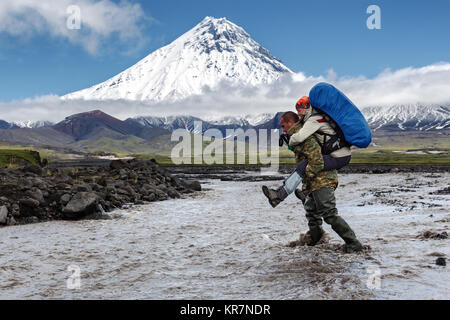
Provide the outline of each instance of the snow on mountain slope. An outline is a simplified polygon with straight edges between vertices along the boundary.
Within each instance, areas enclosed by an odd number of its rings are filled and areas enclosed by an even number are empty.
[[[446,129],[450,129],[450,106],[432,106],[410,105],[398,105],[389,107],[369,107],[361,110],[372,130],[411,131],[425,131]],[[236,128],[240,127],[245,128],[258,128],[275,129],[279,127],[279,114],[264,113],[257,115],[248,115],[240,117],[225,117],[213,119],[206,118],[202,119],[196,117],[186,116],[152,117],[138,117],[131,119],[145,126],[164,128],[170,131],[181,128],[194,132],[194,121],[202,121],[203,131],[212,128],[218,128],[224,130],[227,128]]]
[[[450,106],[424,106],[416,104],[414,105],[398,105],[386,107],[369,107],[361,110],[366,119],[373,130],[383,129],[396,130],[415,130],[424,131],[446,129],[450,129]]]
[[[92,87],[63,96],[64,99],[105,100],[109,99],[114,100],[121,99],[143,101],[173,101],[182,99],[192,95],[201,94],[205,86],[212,88],[216,87],[221,81],[228,81],[245,85],[255,85],[272,82],[285,73],[293,73],[290,69],[285,66],[267,50],[253,40],[245,30],[224,18],[217,19],[212,17],[206,17],[203,21],[168,45],[157,50],[128,69],[108,80]]]
[[[239,116],[228,116],[217,118],[205,118],[204,120],[212,124],[219,125],[231,125],[252,126],[256,126],[269,121],[275,116],[275,113],[264,113],[262,114],[251,115]]]
[[[22,128],[33,128],[50,127],[54,124],[53,123],[49,121],[34,121],[28,120],[26,121],[15,121],[14,124],[19,127]]]
[[[149,127],[156,128],[163,128],[168,130],[173,131],[177,129],[185,129],[191,132],[198,133],[200,134],[204,132],[195,132],[195,121],[203,121],[200,119],[195,117],[189,116],[170,116],[166,117],[139,117],[128,119],[137,122],[142,125]]]
[[[276,113],[264,113],[262,114],[254,115],[250,115],[245,117],[249,124],[253,126],[257,126],[268,122],[273,119],[276,115]]]
[[[207,118],[201,119],[197,117],[189,116],[178,116],[156,117],[149,116],[145,117],[136,117],[129,120],[137,122],[142,125],[155,128],[163,128],[172,131],[179,129],[185,129],[194,133],[199,133],[195,125],[196,121],[202,121],[202,133],[211,128],[216,128],[222,130],[237,128],[251,128],[271,121],[275,116],[275,114],[263,113],[265,114],[249,115],[238,117],[229,116],[220,118],[211,119]]]

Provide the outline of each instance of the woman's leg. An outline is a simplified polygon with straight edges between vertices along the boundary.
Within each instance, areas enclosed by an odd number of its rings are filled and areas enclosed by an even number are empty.
[[[277,191],[281,200],[283,200],[290,194],[295,191],[300,184],[302,180],[302,178],[305,173],[306,167],[309,161],[305,160],[304,160],[297,165],[296,169],[289,177],[284,180],[283,185]]]
[[[298,164],[295,171],[286,179],[284,181],[282,186],[275,190],[270,189],[263,185],[263,191],[266,196],[273,207],[274,207],[289,196],[292,192],[296,191],[302,180],[302,177],[305,173],[308,162],[306,159]],[[345,166],[350,162],[351,156],[336,158],[329,155],[323,155],[324,165],[323,171],[327,171],[341,168]],[[300,200],[304,201],[304,196],[301,191],[297,190],[296,195]]]
[[[284,182],[283,187],[287,194],[286,196],[295,191],[300,184],[305,173],[308,162],[307,160],[301,162],[297,165],[296,169]],[[341,168],[345,166],[350,162],[351,156],[336,158],[329,155],[323,155],[324,167],[323,171],[327,171]]]
[[[266,186],[262,186],[262,190],[265,196],[268,198],[269,202],[274,208],[281,202],[290,194],[295,191],[299,184],[301,183],[304,172],[307,165],[308,161],[303,161],[298,164],[296,169],[288,178],[284,180],[283,185],[276,189],[271,189]]]
[[[324,168],[323,171],[327,171],[336,169],[336,170],[340,169],[345,166],[348,165],[351,159],[351,155],[349,156],[336,158],[329,155],[323,155],[324,164]]]

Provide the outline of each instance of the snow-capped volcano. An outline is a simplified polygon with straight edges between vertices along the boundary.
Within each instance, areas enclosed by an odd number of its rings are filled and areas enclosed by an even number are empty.
[[[203,21],[168,45],[157,50],[128,69],[108,80],[92,87],[63,96],[62,99],[108,100],[115,100],[119,99],[145,101],[179,100],[192,95],[202,94],[204,87],[215,88],[222,80],[245,85],[257,85],[263,83],[270,83],[286,73],[293,73],[281,61],[271,55],[269,51],[253,40],[245,30],[224,18],[217,19],[212,17],[206,17]]]

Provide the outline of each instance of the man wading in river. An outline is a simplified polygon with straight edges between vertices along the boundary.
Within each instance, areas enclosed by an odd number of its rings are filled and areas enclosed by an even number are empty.
[[[337,170],[323,171],[324,165],[321,149],[314,137],[311,136],[302,143],[296,146],[294,150],[297,164],[304,160],[309,160],[302,182],[302,188],[306,198],[304,203],[311,239],[308,245],[313,246],[319,241],[324,233],[322,226],[322,218],[327,223],[331,225],[332,229],[346,242],[344,248],[347,253],[362,251],[362,245],[357,239],[353,231],[343,218],[338,215],[334,192],[338,185]],[[300,130],[301,126],[298,115],[293,112],[286,112],[281,118],[280,123],[284,131],[289,137]]]

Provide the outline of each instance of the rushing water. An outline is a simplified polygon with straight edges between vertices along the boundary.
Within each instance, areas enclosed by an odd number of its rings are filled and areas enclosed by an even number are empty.
[[[0,299],[33,299],[305,299],[450,298],[449,288],[450,278],[447,268],[434,265],[436,254],[449,257],[449,240],[420,240],[415,237],[423,230],[448,230],[450,196],[428,196],[429,192],[446,186],[450,176],[424,178],[405,175],[367,175],[355,174],[340,176],[341,185],[337,191],[338,209],[353,228],[363,243],[371,246],[371,250],[358,254],[345,254],[336,249],[342,242],[326,224],[332,242],[316,247],[287,247],[287,243],[298,238],[300,231],[304,232],[308,229],[301,204],[293,195],[274,210],[270,207],[261,192],[262,182],[222,182],[218,180],[208,180],[203,183],[204,190],[193,197],[153,203],[115,211],[112,220],[81,221],[77,222],[61,221],[0,228]],[[405,186],[409,183],[423,186],[407,191],[398,191],[395,186]],[[381,197],[374,195],[377,191],[393,190]],[[419,197],[415,208],[407,210]],[[385,203],[390,199],[397,199],[392,203]],[[274,186],[280,182],[268,182]],[[78,271],[80,282],[76,282]]]

